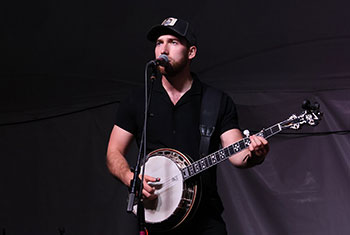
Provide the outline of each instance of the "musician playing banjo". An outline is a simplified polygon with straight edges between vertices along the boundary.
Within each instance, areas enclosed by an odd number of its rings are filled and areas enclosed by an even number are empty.
[[[175,149],[176,151],[168,151],[162,150],[161,154],[169,152],[172,156],[179,155],[178,159],[185,162],[184,158],[189,157],[195,161],[201,159],[200,147],[201,137],[200,124],[204,91],[209,87],[200,81],[196,75],[190,71],[191,62],[197,55],[197,41],[190,24],[184,20],[171,17],[164,20],[162,24],[152,27],[147,36],[148,40],[155,43],[155,59],[164,54],[168,59],[167,63],[158,66],[161,78],[154,81],[152,100],[149,106],[147,137],[147,153],[160,149]],[[143,128],[144,108],[144,90],[140,89],[132,92],[129,97],[120,104],[113,129],[111,133],[107,153],[107,164],[111,173],[129,187],[133,174],[125,158],[128,147],[134,138],[139,145]],[[204,171],[205,164],[212,164],[215,159],[211,158],[197,168],[203,170],[199,175],[202,180],[201,194],[198,207],[192,211],[192,215],[166,232],[150,232],[150,234],[227,234],[225,224],[221,216],[223,208],[220,198],[217,192],[216,179],[216,166]],[[239,129],[235,105],[231,98],[224,93],[220,92],[215,128],[211,134],[208,152],[211,153],[219,149],[220,145],[225,147],[244,138]],[[229,157],[229,161],[235,166],[241,168],[251,167],[261,163],[268,152],[268,141],[262,137],[253,135],[249,137],[250,141],[249,147]],[[162,191],[158,192],[152,182],[162,182],[163,176],[146,174],[143,183],[144,188],[142,193],[145,199],[151,201],[157,199]],[[159,157],[159,164],[156,168],[166,168],[168,163],[162,165],[161,160],[167,162],[168,157]],[[179,176],[183,179],[192,171],[183,171]],[[220,42],[215,42],[215,46],[224,47]],[[159,169],[166,173],[172,170]],[[153,158],[156,165],[158,158]],[[198,169],[194,167],[194,172]],[[197,190],[191,190],[192,193]],[[188,207],[192,207],[192,203]]]

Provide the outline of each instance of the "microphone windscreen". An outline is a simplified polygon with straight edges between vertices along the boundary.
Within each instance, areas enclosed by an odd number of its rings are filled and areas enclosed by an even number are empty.
[[[168,63],[169,61],[168,57],[164,54],[161,54],[158,58],[158,60],[163,61],[163,62]]]

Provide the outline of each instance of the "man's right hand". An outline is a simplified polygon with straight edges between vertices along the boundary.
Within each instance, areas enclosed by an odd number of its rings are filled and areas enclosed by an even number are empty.
[[[153,193],[155,193],[155,187],[150,186],[148,183],[149,182],[157,182],[161,179],[157,178],[156,178],[146,175],[144,177],[143,185],[143,189],[142,193],[145,198],[151,200],[153,200],[157,198],[157,195]]]
[[[144,198],[151,200],[156,199],[157,197],[157,195],[153,193],[155,193],[155,187],[150,186],[149,183],[150,182],[157,182],[161,179],[157,178],[156,178],[146,175],[144,176],[143,187],[142,194]],[[129,176],[130,180],[127,182],[131,182],[133,178],[133,173],[129,174]],[[139,176],[139,177],[141,181],[141,176]],[[128,187],[130,187],[130,183],[129,183]]]

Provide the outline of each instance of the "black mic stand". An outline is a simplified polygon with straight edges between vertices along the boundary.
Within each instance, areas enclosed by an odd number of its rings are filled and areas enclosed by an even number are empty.
[[[154,80],[156,79],[157,65],[155,61],[151,61],[146,64],[145,71],[145,103],[144,124],[139,149],[137,161],[134,170],[134,174],[133,178],[130,183],[128,203],[127,208],[127,212],[131,213],[133,209],[133,205],[135,204],[135,195],[137,198],[137,212],[139,231],[139,235],[146,235],[147,233],[145,219],[143,201],[142,197],[143,183],[144,177],[145,167],[142,168],[141,177],[141,181],[138,176],[140,175],[141,167],[145,165],[147,155],[146,151],[147,137],[147,125],[148,109],[151,99],[153,88]],[[150,91],[148,95],[148,69],[151,68],[151,75],[150,77],[151,83]]]

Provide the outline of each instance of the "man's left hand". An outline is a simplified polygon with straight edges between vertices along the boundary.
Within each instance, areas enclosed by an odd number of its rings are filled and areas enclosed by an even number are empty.
[[[253,135],[250,137],[251,144],[249,145],[249,149],[253,155],[257,156],[255,157],[260,157],[264,158],[267,154],[269,150],[269,148],[268,141],[264,138],[259,136]]]

